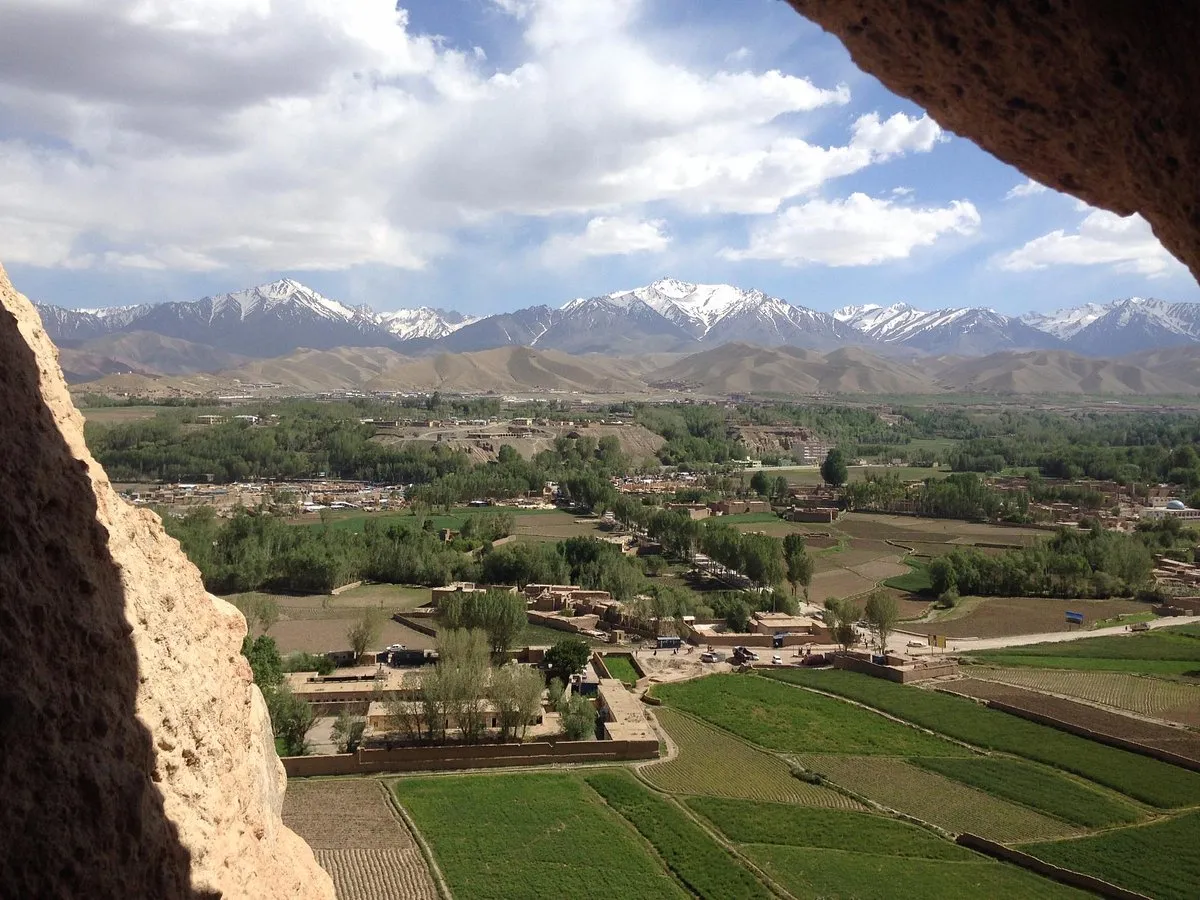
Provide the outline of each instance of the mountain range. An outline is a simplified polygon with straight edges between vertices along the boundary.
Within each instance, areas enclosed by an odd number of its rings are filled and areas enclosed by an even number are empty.
[[[907,304],[844,306],[830,315],[753,290],[726,285],[700,285],[666,278],[644,287],[569,301],[560,307],[536,306],[479,318],[429,306],[382,313],[330,299],[291,279],[193,301],[87,310],[41,305],[42,323],[63,352],[63,368],[77,380],[117,372],[179,374],[233,368],[244,358],[263,359],[283,356],[300,349],[387,348],[411,357],[470,352],[517,346],[575,354],[630,356],[651,353],[691,353],[731,343],[821,351],[860,347],[889,358],[980,357],[1000,351],[1070,351],[1078,355],[1110,357],[1200,344],[1200,305],[1136,297],[1014,318],[977,306],[923,311]]]

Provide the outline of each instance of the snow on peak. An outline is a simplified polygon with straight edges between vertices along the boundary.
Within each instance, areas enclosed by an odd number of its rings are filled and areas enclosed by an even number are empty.
[[[295,305],[306,309],[325,319],[351,321],[357,316],[353,309],[339,302],[325,297],[295,280],[284,278],[244,290],[211,297],[213,317],[235,307],[240,318],[245,318],[252,313],[269,310],[284,305]]]
[[[423,306],[415,309],[403,309],[382,313],[375,317],[375,321],[389,332],[402,340],[421,338],[436,339],[447,335],[478,320],[478,317],[469,316]],[[363,311],[369,312],[369,308],[363,307]]]

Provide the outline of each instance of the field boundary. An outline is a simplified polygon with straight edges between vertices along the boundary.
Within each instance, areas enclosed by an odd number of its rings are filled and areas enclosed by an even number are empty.
[[[1011,847],[968,833],[962,833],[956,839],[957,844],[1001,861],[1011,863],[1036,874],[1068,886],[1088,891],[1113,900],[1153,900],[1147,896],[1118,886],[1093,876],[1060,867]]]
[[[1083,726],[997,700],[983,700],[985,706],[1020,718],[1050,727],[1106,745],[1156,759],[1162,762],[1200,773],[1200,761],[1166,750],[1151,746],[1119,736],[1093,730]],[[938,687],[939,691],[960,697],[964,695],[955,692],[948,687],[944,688]]]
[[[389,807],[400,822],[409,832],[418,846],[433,879],[439,895],[444,900],[454,900],[453,895],[430,847],[400,802],[390,784],[381,780],[379,783],[386,796]]]
[[[610,763],[658,758],[658,740],[638,741],[584,741],[530,742],[522,744],[508,744],[398,748],[390,750],[360,749],[352,754],[288,757],[282,759],[288,778],[299,777],[419,772],[454,771],[482,768],[542,766],[555,764]]]

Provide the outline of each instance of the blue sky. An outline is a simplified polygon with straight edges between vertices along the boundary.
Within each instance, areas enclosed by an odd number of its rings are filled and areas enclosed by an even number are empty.
[[[18,288],[39,301],[82,307],[191,299],[290,275],[339,300],[383,310],[425,305],[483,314],[634,287],[664,276],[753,287],[813,308],[904,301],[923,307],[983,305],[1014,314],[1136,295],[1200,301],[1196,280],[1164,251],[1139,217],[1123,220],[1037,186],[964,139],[944,133],[923,112],[855,68],[841,45],[777,0],[408,0],[387,0],[8,0],[0,8],[0,254]]]

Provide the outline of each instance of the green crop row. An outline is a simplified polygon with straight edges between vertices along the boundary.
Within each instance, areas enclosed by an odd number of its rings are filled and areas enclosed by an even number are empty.
[[[677,806],[649,792],[624,771],[613,770],[587,776],[585,780],[619,812],[654,846],[672,872],[697,896],[714,900],[737,900],[741,898],[769,898],[773,895],[741,864]],[[589,835],[588,845],[593,843]]]
[[[1162,809],[1200,805],[1200,775],[1147,757],[1117,749],[984,707],[973,701],[928,690],[911,687],[840,670],[805,671],[784,670],[765,673],[768,678],[796,685],[816,688],[854,700],[973,745],[1031,759],[1079,775]]]

